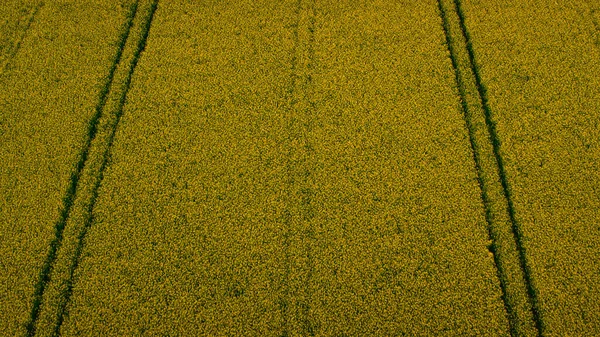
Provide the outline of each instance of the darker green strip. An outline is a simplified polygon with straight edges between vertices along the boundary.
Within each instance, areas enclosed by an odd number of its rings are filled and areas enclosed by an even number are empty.
[[[316,328],[310,314],[312,293],[310,289],[310,282],[313,277],[314,271],[314,263],[313,244],[315,240],[314,229],[312,225],[312,221],[314,217],[313,197],[315,192],[310,186],[309,180],[312,173],[308,167],[304,167],[302,186],[302,203],[303,221],[308,222],[308,227],[305,234],[307,240],[302,240],[306,243],[308,267],[308,271],[306,279],[304,283],[306,297],[305,301],[302,305],[303,327],[304,332],[309,336],[316,336]],[[309,12],[309,24],[308,28],[309,32],[308,49],[308,54],[309,60],[307,66],[307,89],[313,86],[312,76],[315,52],[314,50],[315,40],[314,32],[315,28],[315,0],[308,0]],[[304,126],[304,152],[305,156],[304,160],[305,166],[310,157],[308,153],[314,151],[307,136],[311,134],[312,122],[310,119],[315,115],[315,108],[314,103],[310,101],[310,97],[306,97],[308,101],[307,111],[304,111],[306,124]]]
[[[283,243],[285,266],[282,285],[283,285],[283,293],[279,300],[279,304],[283,322],[282,327],[281,337],[287,337],[290,335],[289,316],[290,288],[289,283],[291,271],[291,262],[290,243],[292,232],[291,228],[293,221],[290,209],[289,199],[287,201],[283,216],[283,224],[284,228],[283,239]],[[297,76],[298,57],[297,53],[299,41],[299,22],[302,0],[297,0],[294,13],[295,21],[292,27],[293,41],[293,45],[291,53],[291,76],[290,85],[287,91],[287,96],[290,101],[289,106],[290,111],[293,112],[295,104],[294,94],[298,75]],[[291,141],[291,136],[290,134],[287,150],[286,172],[287,176],[286,188],[289,192],[293,183],[292,170],[290,160],[292,150],[290,145]],[[291,114],[289,115],[287,128],[289,133],[292,128]]]
[[[504,165],[503,159],[500,153],[500,140],[497,132],[495,123],[492,118],[486,89],[482,81],[479,69],[475,57],[474,50],[468,30],[466,26],[461,0],[454,0],[454,2],[459,19],[462,32],[466,42],[471,68],[474,74],[476,85],[484,111],[486,124],[489,132],[497,165],[503,191],[508,204],[508,210],[513,232],[519,255],[520,264],[524,274],[527,290],[531,303],[531,307],[536,327],[538,331],[538,336],[543,336],[544,327],[539,308],[537,292],[533,286],[532,277],[532,273],[527,261],[526,252],[522,240],[523,236],[521,228],[516,220],[513,201]]]
[[[290,285],[289,285],[291,270],[290,242],[292,234],[292,225],[293,221],[289,201],[287,200],[283,216],[284,229],[283,238],[283,246],[285,258],[285,270],[283,276],[283,293],[279,301],[279,304],[283,321],[281,337],[288,337],[290,334],[290,315],[289,311],[290,303]],[[296,101],[295,102],[294,93],[296,89],[296,84],[298,80],[298,57],[297,53],[298,51],[299,37],[300,13],[302,4],[302,0],[297,0],[294,15],[296,20],[292,26],[293,45],[292,50],[291,67],[290,65],[291,75],[290,86],[287,92],[288,98],[290,101],[289,107],[291,112],[293,112]],[[287,180],[286,187],[289,192],[293,183],[292,170],[290,160],[292,150],[290,145],[291,141],[288,144],[288,149],[286,166]],[[288,132],[292,129],[291,114],[288,118]]]
[[[292,51],[291,82],[288,92],[290,113],[287,117],[288,147],[286,170],[288,178],[286,187],[289,192],[297,195],[300,199],[300,214],[299,223],[292,229],[294,221],[290,212],[291,205],[286,205],[285,216],[285,222],[286,230],[284,240],[287,268],[283,279],[287,285],[290,275],[290,267],[292,260],[290,252],[290,236],[295,235],[300,235],[304,238],[308,238],[308,242],[301,240],[301,242],[306,242],[306,258],[308,262],[308,267],[306,279],[301,281],[307,298],[295,301],[296,316],[304,335],[315,336],[315,327],[310,318],[310,294],[309,281],[312,277],[314,266],[312,250],[312,243],[314,239],[314,234],[310,222],[314,215],[312,204],[314,192],[309,186],[308,182],[311,172],[306,166],[307,159],[306,152],[311,151],[311,147],[308,143],[307,134],[310,127],[306,120],[308,114],[307,110],[298,111],[299,98],[293,96],[297,94],[299,82],[303,85],[304,78],[298,74],[298,48],[300,44],[299,32],[300,28],[300,18],[303,8],[303,0],[297,0],[295,14],[297,19],[293,31],[294,46]],[[310,71],[314,56],[314,3],[310,1],[309,33],[308,50],[310,60],[308,66]],[[290,336],[288,304],[290,300],[290,288],[286,286],[282,301],[282,313],[284,317],[284,329],[281,336]],[[295,149],[290,146],[294,140],[300,141],[300,147]],[[300,151],[300,159],[292,164],[291,158]],[[298,233],[303,224],[308,223],[309,225],[307,229]],[[311,85],[312,81],[310,73],[307,78],[307,85]],[[296,183],[300,184],[299,189],[293,189]],[[296,118],[295,114],[300,114],[300,118]],[[314,108],[311,103],[310,111]]]
[[[460,101],[468,131],[470,144],[477,173],[477,178],[485,211],[485,216],[487,224],[488,235],[493,244],[488,248],[493,255],[493,257],[497,272],[497,276],[500,282],[502,293],[502,298],[505,309],[509,317],[510,332],[512,337],[518,335],[516,330],[518,318],[508,299],[507,288],[507,281],[506,272],[503,267],[500,257],[496,250],[497,238],[493,230],[493,224],[490,198],[484,185],[483,171],[481,165],[480,152],[475,139],[475,134],[466,98],[465,86],[457,60],[457,53],[454,47],[453,39],[450,32],[446,9],[443,7],[442,0],[438,0],[438,5],[442,20],[442,24],[446,39],[446,44],[450,54],[450,58],[455,72],[456,81],[459,91]]]
[[[30,28],[41,8],[44,4],[43,2],[39,2],[34,8],[32,13],[29,18],[25,27],[17,42],[10,52],[9,56],[6,58],[6,62],[1,72],[4,73],[8,67],[11,61],[17,54],[20,49],[23,42]]]
[[[34,336],[36,331],[36,324],[39,317],[43,297],[46,287],[50,280],[50,275],[63,239],[63,233],[73,205],[82,171],[88,158],[89,153],[92,142],[96,136],[98,129],[98,123],[104,109],[110,89],[111,89],[116,69],[121,60],[124,48],[130,32],[137,9],[137,2],[131,5],[123,31],[119,39],[119,46],[105,83],[100,93],[99,101],[95,109],[95,113],[90,120],[88,124],[87,136],[82,150],[77,161],[75,171],[71,173],[70,180],[66,193],[63,199],[63,205],[59,219],[55,225],[54,230],[54,237],[50,244],[48,253],[40,271],[39,279],[35,286],[31,311],[29,320],[26,325],[27,336]]]
[[[104,172],[107,166],[108,160],[119,122],[123,114],[123,110],[131,84],[133,75],[142,53],[145,49],[151,26],[158,4],[158,0],[154,0],[151,6],[149,14],[142,28],[142,35],[139,41],[130,64],[128,74],[124,85],[124,89],[120,96],[119,103],[115,116],[115,121],[111,129],[107,145],[104,152],[101,166],[92,191],[92,196],[87,210],[83,228],[78,236],[76,249],[69,270],[69,277],[67,281],[65,290],[62,294],[62,299],[59,305],[58,316],[56,324],[54,328],[53,336],[59,336],[62,324],[67,314],[67,307],[70,302],[72,294],[74,281],[74,275],[79,265],[84,246],[84,241],[87,233],[94,221],[93,215],[93,211],[98,195],[98,191],[104,176]]]

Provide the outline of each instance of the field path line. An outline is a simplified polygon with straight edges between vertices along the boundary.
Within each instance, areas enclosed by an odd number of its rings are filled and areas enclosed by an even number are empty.
[[[289,283],[291,271],[291,256],[290,239],[292,232],[291,203],[293,201],[287,198],[286,205],[283,216],[284,230],[284,237],[283,244],[285,263],[286,268],[284,274],[284,282],[285,286],[281,295],[280,304],[283,321],[283,336],[289,335],[290,328],[289,311],[291,298],[290,293],[290,288]],[[293,110],[294,90],[296,89],[298,56],[297,54],[299,39],[299,26],[301,6],[302,0],[297,0],[295,11],[295,20],[293,30],[293,45],[291,53],[292,55],[290,68],[291,72],[289,88],[286,94],[289,102],[289,111],[284,118],[289,121],[289,114]],[[286,165],[287,177],[286,186],[286,190],[289,191],[293,183],[291,176],[291,161],[290,163],[291,148],[290,144],[286,144],[288,153],[286,155],[287,160]]]
[[[85,244],[85,238],[88,231],[94,222],[93,211],[106,168],[109,164],[110,152],[123,111],[136,67],[145,48],[151,26],[158,4],[158,0],[153,0],[147,8],[144,16],[139,19],[140,26],[134,27],[134,39],[127,45],[134,49],[126,67],[122,69],[121,75],[125,74],[125,78],[118,91],[111,92],[111,95],[116,95],[110,107],[109,112],[111,119],[104,136],[97,145],[95,165],[90,169],[91,189],[85,196],[85,203],[87,207],[84,208],[83,223],[78,224],[79,231],[75,241],[75,249],[69,264],[67,278],[63,281],[56,319],[52,336],[59,336],[61,327],[68,313],[68,308],[76,279],[75,275],[82,257]]]
[[[58,220],[55,225],[54,237],[50,244],[47,256],[40,271],[40,275],[35,287],[34,296],[34,300],[31,307],[30,318],[26,326],[28,336],[34,336],[36,332],[36,325],[40,312],[42,301],[47,285],[50,281],[53,267],[63,240],[63,233],[73,206],[83,169],[88,159],[92,143],[96,136],[98,131],[98,123],[103,113],[107,101],[108,95],[112,88],[116,70],[121,60],[125,44],[128,38],[129,34],[137,9],[137,2],[131,6],[129,13],[128,19],[125,23],[118,48],[113,63],[110,68],[108,75],[100,93],[98,103],[96,106],[95,113],[89,121],[87,135],[84,145],[81,151],[77,162],[75,171],[71,173],[69,184],[65,195],[63,199],[63,206]],[[41,6],[38,6],[34,14],[38,11]],[[32,15],[30,21],[32,23],[34,15]]]
[[[21,33],[12,47],[8,55],[4,59],[0,60],[0,75],[2,75],[7,69],[11,61],[16,55],[20,49],[23,42],[27,34],[37,15],[41,9],[45,5],[41,1],[34,5],[28,16],[25,26],[21,31]]]
[[[482,81],[479,72],[460,0],[438,0],[438,4],[451,60],[456,74],[456,80],[465,121],[468,131],[481,192],[481,196],[485,211],[489,235],[492,242],[489,248],[494,257],[503,293],[503,298],[511,327],[511,336],[541,336],[543,326],[537,306],[536,293],[533,287],[524,249],[521,238],[521,230],[515,218],[513,203],[500,149],[500,142]]]
[[[288,136],[286,142],[286,169],[287,175],[286,190],[290,192],[286,202],[285,219],[286,228],[285,243],[287,269],[284,277],[288,286],[283,294],[284,334],[288,334],[292,331],[301,331],[306,335],[311,336],[315,334],[311,312],[311,294],[310,285],[314,269],[312,246],[315,240],[313,227],[314,207],[312,199],[314,194],[311,161],[313,151],[309,135],[311,130],[315,108],[311,100],[312,78],[311,74],[314,61],[314,35],[315,17],[314,0],[298,0],[296,11],[297,21],[293,31],[294,45],[292,60],[290,87],[287,94],[288,111],[285,117]]]

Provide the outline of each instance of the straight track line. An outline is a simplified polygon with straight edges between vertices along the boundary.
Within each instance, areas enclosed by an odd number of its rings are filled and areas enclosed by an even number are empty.
[[[312,118],[315,114],[315,108],[314,103],[310,101],[310,90],[313,86],[312,76],[314,63],[315,49],[314,51],[315,39],[314,33],[315,27],[315,0],[308,0],[308,41],[307,52],[308,62],[306,66],[306,94],[307,106],[304,112],[306,121],[303,130],[304,156],[303,160],[305,165],[302,184],[302,203],[303,221],[307,223],[306,234],[306,250],[308,265],[308,269],[306,279],[304,283],[306,298],[302,310],[303,321],[302,322],[304,332],[309,336],[316,336],[315,327],[310,315],[312,292],[310,289],[310,280],[312,280],[314,272],[314,262],[313,245],[315,238],[313,224],[314,213],[313,198],[314,192],[310,186],[310,177],[312,173],[310,169],[306,164],[310,159],[309,154],[313,151],[308,136],[311,132],[311,122]]]
[[[308,138],[314,107],[310,100],[308,91],[312,84],[312,78],[311,74],[314,56],[314,27],[315,23],[314,0],[297,0],[295,14],[297,19],[293,34],[294,43],[292,60],[290,88],[287,93],[289,104],[289,113],[286,117],[287,142],[286,167],[287,176],[286,189],[291,196],[287,202],[285,214],[286,230],[285,239],[287,271],[284,277],[286,283],[293,284],[294,288],[298,293],[291,297],[289,285],[284,294],[286,306],[292,306],[292,311],[286,308],[284,322],[285,326],[283,335],[287,336],[291,333],[290,329],[296,328],[300,330],[302,335],[315,336],[315,328],[310,316],[310,300],[311,296],[310,283],[314,270],[312,247],[314,240],[314,230],[312,226],[312,220],[314,216],[313,201],[314,190],[310,187],[311,169],[308,164],[312,147]],[[291,269],[293,263],[297,263],[297,267],[301,272],[292,283]],[[293,258],[290,252],[293,243],[301,254]],[[295,318],[293,326],[290,322],[290,317],[293,313]],[[294,303],[289,303],[290,299],[295,298]]]
[[[132,78],[142,53],[145,49],[151,26],[158,4],[158,0],[153,0],[148,16],[142,28],[142,35],[138,43],[132,60],[129,66],[128,74],[125,83],[125,89],[121,94],[119,101],[118,108],[115,115],[116,119],[111,129],[107,144],[103,154],[102,163],[95,182],[92,192],[92,197],[87,210],[83,228],[78,236],[76,249],[69,270],[69,276],[65,290],[62,295],[62,299],[58,313],[58,317],[53,334],[55,336],[60,336],[60,329],[67,314],[67,307],[70,302],[72,294],[74,282],[74,276],[80,262],[86,236],[89,229],[94,222],[93,211],[98,195],[98,191],[103,179],[105,170],[107,166],[110,153],[119,122],[123,114],[123,110],[131,84]]]
[[[492,243],[491,251],[497,271],[497,276],[500,281],[504,306],[509,318],[511,336],[516,336],[515,325],[516,317],[512,307],[507,298],[507,282],[498,253],[494,247],[497,240],[492,230],[493,222],[491,215],[492,211],[490,207],[490,199],[484,185],[483,170],[481,166],[481,160],[478,147],[475,138],[473,124],[471,120],[467,101],[464,82],[459,67],[452,37],[450,32],[449,23],[446,10],[442,4],[442,0],[438,0],[438,6],[442,18],[447,47],[450,53],[451,62],[455,72],[455,77],[459,92],[461,106],[464,114],[464,119],[468,130],[469,140],[476,169],[478,182],[481,192],[481,196],[485,210],[485,216],[487,224],[488,236]]]
[[[290,310],[290,285],[291,263],[290,243],[292,231],[291,227],[293,222],[289,197],[286,200],[283,218],[284,226],[284,255],[286,268],[284,272],[283,279],[284,288],[282,297],[280,300],[280,305],[283,322],[283,326],[282,337],[288,337],[290,334],[290,324],[289,320]],[[295,20],[292,32],[293,34],[293,42],[291,64],[290,68],[291,72],[289,88],[287,91],[287,98],[289,101],[289,106],[290,112],[293,112],[295,104],[295,94],[297,78],[298,55],[299,33],[299,25],[302,0],[297,0],[294,13]],[[288,194],[293,184],[291,158],[292,152],[290,138],[288,142],[286,157],[286,190]],[[286,115],[288,134],[292,128],[290,119],[291,115]]]
[[[17,54],[20,49],[23,42],[32,24],[35,20],[35,18],[44,4],[43,2],[38,2],[34,7],[27,21],[27,23],[16,43],[10,52],[10,53],[3,61],[2,69],[0,72],[1,75],[6,71],[9,65],[12,60]]]
[[[474,75],[477,88],[485,115],[485,120],[491,140],[494,154],[505,198],[508,204],[508,210],[515,240],[519,254],[519,258],[522,269],[524,273],[528,295],[531,301],[534,320],[538,332],[538,336],[543,337],[544,327],[539,307],[537,292],[533,285],[531,270],[527,260],[525,247],[523,245],[523,235],[520,224],[516,220],[513,200],[504,165],[504,162],[500,152],[500,140],[497,132],[495,123],[492,118],[486,89],[482,81],[469,32],[466,26],[464,13],[461,0],[454,0],[455,9],[458,15],[462,32],[466,41],[471,69]]]
[[[85,165],[89,155],[91,145],[97,134],[99,120],[103,113],[107,98],[112,86],[116,69],[121,60],[124,48],[132,26],[134,18],[137,12],[137,2],[130,7],[124,28],[119,40],[119,46],[105,83],[100,93],[98,105],[96,105],[95,112],[88,124],[87,136],[84,145],[77,161],[75,170],[71,174],[69,184],[65,195],[63,199],[63,206],[59,218],[54,227],[54,237],[50,244],[47,256],[43,264],[38,281],[35,286],[34,297],[30,313],[30,318],[26,325],[26,336],[34,336],[36,331],[36,324],[39,317],[41,304],[46,287],[50,280],[50,276],[57,257],[57,254],[62,242],[64,230],[72,209],[82,171]]]

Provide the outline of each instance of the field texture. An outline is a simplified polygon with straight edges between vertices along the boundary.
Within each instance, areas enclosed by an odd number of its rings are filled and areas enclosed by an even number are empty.
[[[0,336],[600,336],[600,9],[594,1],[440,0],[242,0],[220,1],[150,0],[9,0],[0,5]]]

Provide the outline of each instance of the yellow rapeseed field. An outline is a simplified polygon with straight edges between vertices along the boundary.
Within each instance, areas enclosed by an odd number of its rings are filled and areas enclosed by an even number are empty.
[[[18,23],[19,27],[28,28],[26,33],[14,32],[16,43],[20,44],[18,52],[10,57],[0,77],[0,234],[0,289],[0,331],[6,336],[23,335],[33,304],[47,266],[49,252],[56,247],[56,231],[64,220],[64,206],[70,202],[67,191],[72,189],[82,146],[85,142],[88,121],[95,111],[99,93],[104,84],[115,49],[117,33],[125,12],[119,4],[105,1],[88,1],[84,4],[76,1],[47,2],[39,9],[34,21],[26,24]],[[24,6],[38,6],[24,1]],[[14,50],[16,44],[8,48]]]
[[[527,262],[526,269],[532,283],[532,294],[541,325],[541,334],[551,336],[594,336],[600,334],[600,210],[600,113],[600,45],[598,41],[598,3],[583,0],[566,2],[542,1],[538,3],[518,1],[480,1],[465,1],[464,11],[478,57],[482,80],[487,88],[487,99],[495,120],[516,220]]]
[[[443,0],[118,0],[6,0],[0,6],[0,336],[594,336],[600,334],[600,230],[600,137],[600,6],[591,1]]]

